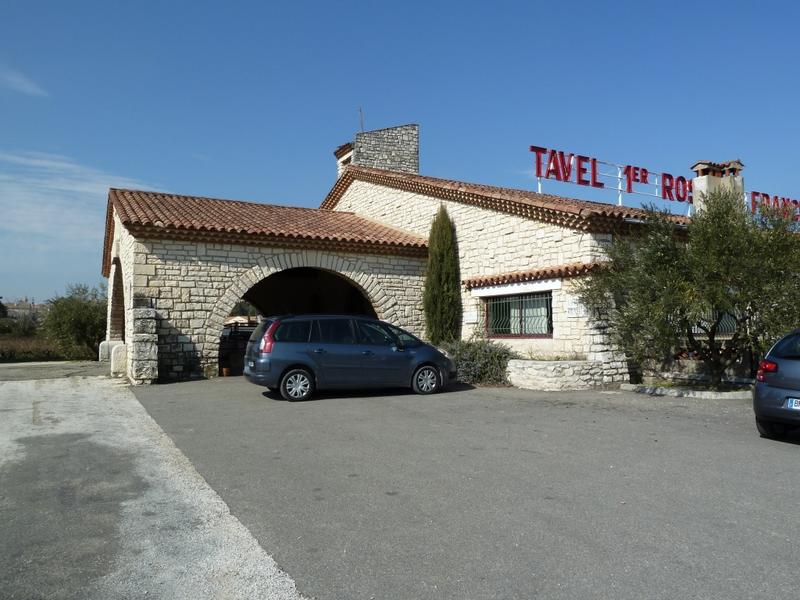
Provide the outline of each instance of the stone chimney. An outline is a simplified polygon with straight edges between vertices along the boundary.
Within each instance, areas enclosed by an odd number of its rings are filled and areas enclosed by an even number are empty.
[[[722,188],[735,190],[743,196],[744,192],[744,185],[741,172],[745,166],[739,159],[720,163],[716,163],[709,161],[698,161],[691,168],[696,174],[692,181],[692,193],[695,212],[702,210],[704,196]]]
[[[345,167],[349,164],[402,172],[419,174],[419,127],[416,123],[400,126],[364,132],[357,133],[354,142],[339,146],[334,153],[337,160],[337,175],[340,177]]]
[[[352,162],[353,150],[353,142],[349,142],[338,147],[334,152],[337,162],[337,178],[341,176],[346,166]]]

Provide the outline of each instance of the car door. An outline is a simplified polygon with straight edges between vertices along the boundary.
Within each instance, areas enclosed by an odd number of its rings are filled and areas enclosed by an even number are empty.
[[[371,387],[388,387],[408,385],[411,356],[405,350],[391,331],[381,322],[355,319],[357,328],[359,345],[362,350],[365,376]]]
[[[309,355],[317,367],[317,375],[323,387],[350,387],[355,388],[364,386],[363,375],[363,356],[358,346],[353,322],[351,318],[336,317],[332,318],[321,318],[314,321],[309,348]]]

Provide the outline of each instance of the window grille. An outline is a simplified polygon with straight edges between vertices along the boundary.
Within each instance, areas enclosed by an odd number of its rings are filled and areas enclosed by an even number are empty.
[[[551,336],[553,332],[552,309],[552,292],[539,293],[513,296],[493,297],[487,298],[486,309],[486,317],[487,335],[492,336]]]
[[[731,337],[736,330],[737,324],[735,317],[729,314],[724,314],[717,328],[716,335],[720,337]],[[702,318],[702,323],[708,328],[714,321],[716,317],[715,313],[708,311]],[[704,337],[706,334],[699,325],[695,325],[692,329],[693,333],[697,336]]]

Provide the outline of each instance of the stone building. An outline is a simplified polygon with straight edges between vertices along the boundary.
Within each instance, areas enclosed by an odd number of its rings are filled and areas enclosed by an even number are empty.
[[[624,381],[627,377],[626,365],[610,346],[601,324],[593,323],[578,299],[575,283],[604,259],[604,247],[614,235],[630,230],[644,214],[638,209],[517,190],[427,177],[419,174],[419,133],[416,124],[356,134],[355,140],[336,148],[338,178],[318,210],[118,189],[109,192],[102,274],[110,279],[108,334],[100,354],[135,383],[216,375],[219,339],[224,320],[239,299],[247,299],[264,314],[314,312],[366,313],[390,321],[424,338],[424,321],[421,308],[428,233],[438,206],[445,205],[456,229],[463,289],[463,337],[486,336],[509,344],[524,357],[535,359],[513,376],[519,381],[532,386],[555,375],[579,388]]]

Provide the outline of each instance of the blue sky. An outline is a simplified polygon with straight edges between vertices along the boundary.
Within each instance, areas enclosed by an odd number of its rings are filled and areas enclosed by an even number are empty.
[[[747,188],[799,198],[797,94],[800,47],[795,29],[800,10],[794,2],[657,3],[633,2],[349,2],[111,2],[5,1],[0,19],[0,296],[48,298],[63,290],[68,282],[98,283],[107,189],[109,185],[317,207],[335,180],[334,148],[358,131],[358,106],[364,109],[366,130],[411,122],[421,124],[421,173],[429,175],[533,190],[531,143],[687,175],[694,160],[742,158]],[[613,202],[614,195],[590,196],[584,187],[550,184],[545,191]]]

